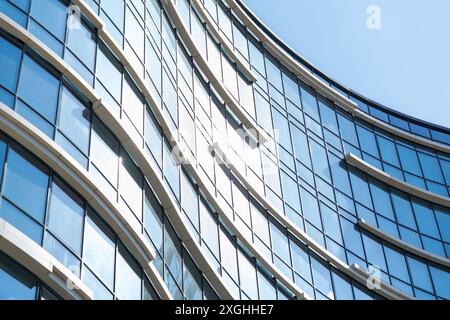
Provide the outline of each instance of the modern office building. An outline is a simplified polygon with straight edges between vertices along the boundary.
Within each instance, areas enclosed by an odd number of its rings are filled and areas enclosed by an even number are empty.
[[[406,116],[369,100],[327,77],[290,49],[259,21],[239,0],[0,0],[0,299],[424,299],[450,299],[450,130]]]

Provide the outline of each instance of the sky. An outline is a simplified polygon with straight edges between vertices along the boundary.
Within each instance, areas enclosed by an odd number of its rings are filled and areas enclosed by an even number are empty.
[[[242,0],[276,35],[325,74],[366,97],[398,111],[445,127],[450,128],[450,0]],[[377,14],[371,6],[376,6]],[[369,14],[368,9],[373,9]]]

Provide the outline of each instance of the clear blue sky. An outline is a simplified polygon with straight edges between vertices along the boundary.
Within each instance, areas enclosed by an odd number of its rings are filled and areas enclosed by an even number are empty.
[[[273,31],[290,46],[324,73],[369,98],[396,110],[449,128],[450,124],[450,0],[244,0],[248,7]],[[381,15],[381,30],[369,30],[366,23],[369,16],[366,11],[370,5],[379,6]]]

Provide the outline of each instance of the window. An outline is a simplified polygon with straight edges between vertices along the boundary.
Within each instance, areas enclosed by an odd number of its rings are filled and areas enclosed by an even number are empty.
[[[358,142],[357,135],[355,129],[354,123],[350,120],[340,114],[338,114],[338,120],[341,133],[343,139],[352,144],[355,146],[358,146]]]
[[[389,271],[390,274],[408,283],[410,282],[409,279],[408,271],[405,259],[405,257],[397,252],[393,250],[388,247],[384,247],[384,252],[385,250],[387,264]]]
[[[391,204],[389,193],[384,189],[382,185],[379,184],[372,180],[369,185],[373,199],[373,202],[376,212],[392,220],[395,220]],[[358,193],[358,188],[357,191]]]
[[[441,183],[445,183],[444,182],[440,168],[437,158],[420,152],[418,153],[420,162],[421,163],[425,178],[428,179]]]
[[[282,76],[285,94],[287,98],[291,100],[291,102],[297,105],[297,106],[301,106],[300,99],[300,94],[298,86],[296,82],[292,78],[288,76],[284,73],[282,73]]]
[[[68,28],[68,34],[67,45],[71,50],[79,59],[83,63],[92,71],[94,70],[96,50],[96,38],[93,32],[87,28],[84,24],[80,24],[80,28]]]
[[[182,263],[181,250],[182,246],[172,227],[165,227],[164,244],[164,255],[167,266],[171,274],[175,279],[178,285],[180,285],[182,281]]]
[[[372,209],[372,205],[371,198],[368,185],[366,181],[362,175],[358,173],[351,171],[350,172],[350,178],[352,186],[354,192],[354,196],[357,201],[371,209]]]
[[[0,300],[34,300],[36,295],[36,281],[32,275],[21,266],[5,255],[0,252]]]
[[[250,299],[254,300],[258,299],[256,272],[254,265],[252,264],[246,256],[239,251],[238,253],[239,259],[239,271],[241,284],[241,288],[244,292]]]
[[[312,140],[311,147],[312,159],[315,173],[322,177],[328,181],[331,181],[331,179],[328,162],[327,155],[325,148],[324,148]]]
[[[78,254],[82,253],[81,252],[84,209],[82,200],[78,197],[58,180],[55,179],[52,185],[52,189],[50,199],[50,203],[48,217],[48,225],[50,229],[54,233]]]
[[[301,212],[300,205],[300,200],[298,191],[298,187],[297,183],[286,174],[283,171],[281,177],[283,191],[283,195],[286,202],[287,203],[292,207],[299,212]]]
[[[47,120],[52,123],[55,123],[56,110],[58,98],[59,85],[59,81],[52,75],[28,56],[24,57],[19,84],[18,94],[24,101],[30,105]],[[39,83],[39,90],[36,90],[36,84]]]
[[[89,144],[89,139],[91,126],[90,121],[90,110],[85,107],[66,87],[64,87],[62,93],[59,121],[59,128],[83,153],[88,154]]]
[[[334,297],[330,273],[327,267],[326,267],[314,257],[311,257],[311,264],[314,282],[316,289],[320,290],[322,294],[325,294],[328,298],[333,299]]]
[[[295,152],[296,158],[298,159],[304,164],[310,168],[311,168],[311,162],[309,152],[309,148],[306,135],[299,129],[295,126],[291,124],[291,132],[293,139],[293,144]]]
[[[142,187],[143,177],[141,173],[136,165],[128,154],[122,151],[121,159],[120,174],[120,179],[119,183],[120,187],[120,192],[123,198],[136,217],[140,220],[142,220]]]
[[[152,192],[147,185],[145,189],[144,214],[144,225],[147,233],[150,237],[154,245],[157,250],[162,251],[163,247],[163,214],[162,209],[157,200],[153,192]]]
[[[417,287],[430,292],[433,292],[428,266],[421,262],[410,257],[407,257],[408,263],[410,270],[411,275],[413,282],[413,284]]]
[[[290,264],[290,259],[288,239],[286,234],[284,230],[282,230],[280,226],[275,225],[275,222],[274,222],[270,224],[272,247],[273,252],[276,254],[288,264]]]
[[[148,106],[145,115],[145,137],[146,143],[159,166],[161,166],[162,162],[162,136],[160,128],[155,119],[149,107]]]
[[[201,282],[202,284],[201,274],[192,259],[186,251],[184,251],[183,281],[183,285],[184,293],[185,297],[189,300],[202,300],[202,293]]]
[[[421,170],[417,156],[417,153],[413,150],[409,148],[405,147],[401,145],[397,145],[397,149],[399,153],[400,159],[402,166],[403,169],[419,176],[422,176]]]
[[[363,234],[363,240],[365,248],[368,263],[371,265],[375,266],[385,271],[387,270],[386,267],[382,246],[376,241],[367,236]]]
[[[352,287],[350,283],[338,274],[336,272],[332,272],[333,284],[334,284],[335,292],[335,296],[336,300],[353,300],[353,296]]]
[[[64,42],[64,38],[66,27],[67,8],[61,1],[57,0],[40,0],[38,1],[32,1],[31,10],[31,15],[41,24],[55,36],[60,40]],[[49,13],[51,13],[51,18],[49,14]]]
[[[443,270],[432,267],[430,267],[430,270],[433,281],[434,287],[437,295],[445,299],[449,300],[450,298],[450,276],[448,272],[443,271]]]
[[[121,71],[122,69],[120,64],[112,55],[103,43],[100,43],[99,48],[97,51],[97,75],[99,79],[108,91],[110,95],[116,99],[116,101],[121,101],[122,74]],[[105,2],[110,4],[110,1]]]
[[[269,133],[273,132],[272,131],[271,110],[271,108],[269,104],[266,99],[264,99],[256,90],[255,93],[255,103],[257,119],[258,124],[266,131]]]
[[[378,144],[379,146],[382,159],[384,161],[395,166],[399,167],[399,162],[395,145],[392,141],[387,139],[380,136],[377,136]]]
[[[413,202],[413,206],[416,217],[417,222],[420,232],[435,238],[439,238],[439,234],[438,232],[436,223],[432,209],[427,206],[424,202],[418,200]]]
[[[394,192],[390,195],[392,195],[392,199],[396,214],[398,222],[415,230],[416,230],[416,226],[412,209],[410,201],[406,198],[407,196],[398,192]]]
[[[304,217],[315,226],[320,229],[322,229],[322,227],[319,208],[317,200],[315,196],[311,194],[307,191],[305,189],[301,188],[301,194],[303,213]]]
[[[106,12],[109,17],[115,24],[120,30],[122,30],[124,22],[124,4],[123,0],[114,1],[106,1],[102,0],[101,5],[102,5],[102,9]]]
[[[101,220],[91,211],[89,211],[86,221],[84,244],[84,260],[89,267],[104,284],[111,289],[113,288],[114,280],[115,243],[115,236]]]
[[[141,272],[137,264],[129,253],[126,249],[123,244],[119,243],[118,250],[116,265],[116,284],[115,288],[117,298],[121,300],[141,300]]]
[[[117,141],[103,124],[95,118],[93,126],[93,130],[91,146],[91,160],[115,188],[117,186],[117,182],[119,154],[119,144]]]
[[[301,277],[310,282],[312,281],[311,274],[311,265],[309,261],[309,256],[305,249],[296,243],[291,241],[291,249],[293,265],[294,269]]]
[[[0,64],[2,67],[2,71],[0,74],[0,84],[10,90],[14,92],[16,90],[17,80],[20,62],[21,50],[13,45],[2,37],[0,37]]]
[[[144,108],[143,98],[141,94],[129,75],[127,73],[125,76],[125,80],[123,84],[123,90],[122,103],[123,109],[128,117],[131,121],[135,127],[138,132],[142,134],[143,130],[143,126]]]
[[[48,175],[47,170],[28,156],[17,149],[11,148],[8,154],[7,167],[3,189],[3,194],[16,205],[42,224],[44,217],[47,195],[48,183]]]
[[[362,150],[378,158],[379,158],[377,145],[376,142],[374,133],[365,128],[361,126],[358,125],[356,126]]]
[[[303,88],[301,88],[302,102],[303,108],[306,113],[316,119],[320,118],[319,117],[319,113],[318,109],[317,100],[314,94],[308,90]]]
[[[164,142],[164,164],[163,168],[164,174],[167,181],[177,199],[180,199],[180,179],[179,168],[169,146]]]
[[[126,14],[125,27],[125,35],[131,46],[140,60],[144,62],[144,31],[132,12],[127,6]]]
[[[193,225],[196,230],[199,231],[199,216],[198,197],[195,189],[191,182],[183,171],[181,181],[181,205],[183,209],[186,213],[190,221]]]
[[[322,203],[320,203],[320,204],[321,211],[323,218],[324,227],[326,234],[339,243],[342,243],[341,231],[340,230],[339,219],[338,214],[331,209],[326,205]]]
[[[220,258],[219,253],[219,249],[218,228],[217,223],[212,215],[212,214],[205,204],[200,200],[200,215],[201,219],[200,219],[202,235],[203,240],[205,241],[208,247],[212,252],[218,260]]]
[[[339,136],[339,131],[337,122],[336,118],[336,114],[335,110],[319,100],[319,104],[321,117],[323,125],[329,129],[333,132],[338,134]]]

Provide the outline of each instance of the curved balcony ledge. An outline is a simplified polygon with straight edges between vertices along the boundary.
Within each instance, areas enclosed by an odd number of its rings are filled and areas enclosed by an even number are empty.
[[[72,300],[92,300],[93,294],[91,290],[66,267],[54,258],[44,249],[17,229],[4,220],[0,218],[0,251],[5,253],[30,271],[40,279],[63,299]]]
[[[358,105],[314,75],[282,49],[269,37],[265,34],[247,14],[235,0],[224,0],[230,8],[236,15],[257,38],[268,51],[288,69],[301,79],[314,88],[323,95],[333,101],[344,110],[350,112],[356,117],[369,123],[377,127],[400,137],[404,139],[421,145],[433,149],[450,154],[450,146],[428,139],[418,136],[412,134],[381,121],[366,113],[358,109]]]
[[[450,198],[447,198],[417,187],[393,177],[386,173],[373,166],[356,156],[349,152],[345,158],[346,162],[356,168],[368,174],[374,178],[385,183],[390,186],[404,192],[425,200],[450,208]]]
[[[230,161],[227,159],[222,159],[222,162],[225,163],[234,175],[250,193],[271,215],[275,219],[297,238],[307,245],[313,251],[340,271],[364,285],[366,285],[367,281],[366,277],[363,277],[352,268],[324,248],[308,235],[302,231],[287,217],[278,211],[275,206],[271,204],[269,200],[256,189],[246,178],[244,173]],[[409,296],[402,297],[404,295],[395,289],[383,283],[383,286],[375,291],[382,296],[388,299],[405,299]],[[216,155],[222,155],[226,154],[219,144],[216,144],[210,147],[216,151]],[[382,289],[389,287],[389,290]]]
[[[210,83],[230,110],[234,113],[242,124],[249,132],[252,137],[260,143],[265,143],[268,139],[267,135],[257,124],[244,110],[244,109],[229,92],[221,81],[215,75],[193,41],[189,33],[186,29],[172,1],[162,1],[163,7],[177,30],[186,47],[189,51],[200,70],[204,73]],[[112,51],[130,74],[146,98],[147,99],[151,94],[144,80],[135,70],[125,53],[120,47],[110,33],[106,29],[104,23],[98,15],[88,6],[84,0],[74,0],[74,3],[79,6],[82,13],[86,15],[98,30],[98,35]],[[158,108],[154,101],[150,101],[153,108]]]
[[[369,224],[362,219],[358,219],[358,226],[370,233],[384,240],[393,245],[421,258],[447,268],[450,268],[450,259],[439,256],[412,245],[401,240],[388,234],[377,228]]]

